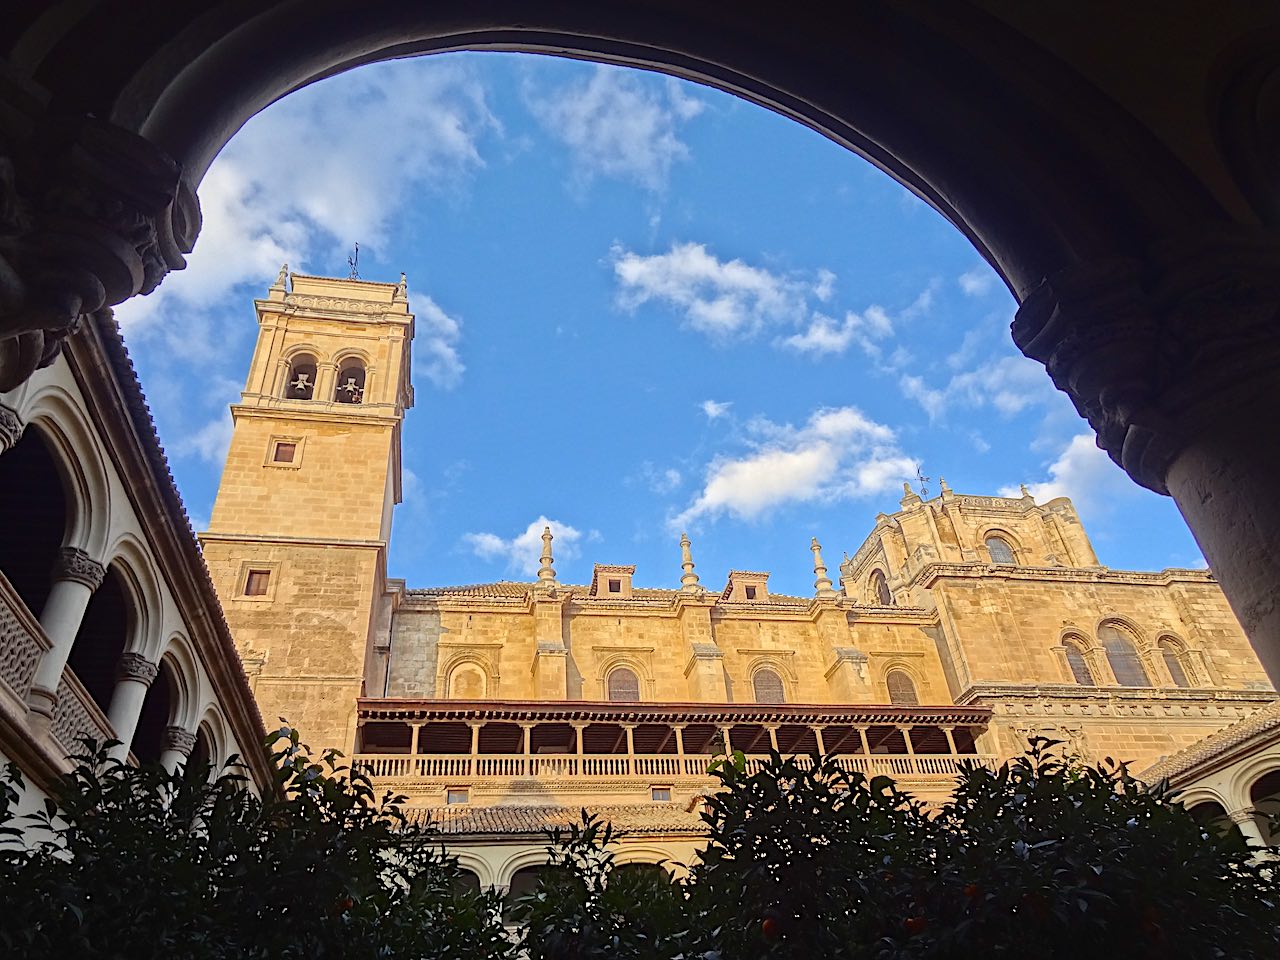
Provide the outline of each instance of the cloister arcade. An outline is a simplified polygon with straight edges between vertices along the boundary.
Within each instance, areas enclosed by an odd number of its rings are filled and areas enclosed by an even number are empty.
[[[243,675],[227,635],[209,649],[218,629],[203,608],[177,598],[182,585],[164,565],[136,479],[128,485],[120,477],[117,457],[93,421],[91,403],[66,364],[41,371],[0,404],[0,500],[5,510],[0,548],[0,707],[10,728],[24,733],[2,752],[27,744],[37,762],[27,772],[36,787],[46,787],[67,765],[66,756],[83,751],[83,740],[119,741],[113,755],[137,762],[160,761],[170,770],[194,757],[217,767],[262,734]],[[255,780],[265,782],[262,760],[250,761]],[[227,710],[239,715],[240,731],[233,731]]]

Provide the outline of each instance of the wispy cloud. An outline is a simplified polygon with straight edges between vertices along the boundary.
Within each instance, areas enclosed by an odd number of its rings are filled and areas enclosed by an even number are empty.
[[[719,456],[708,465],[702,490],[689,506],[671,520],[674,528],[726,514],[743,521],[757,518],[784,504],[819,500],[829,502],[872,495],[889,490],[916,471],[917,461],[902,453],[893,429],[869,419],[855,407],[817,409],[800,428],[759,417],[748,424],[747,451],[738,456]]]
[[[687,145],[680,138],[680,129],[704,110],[705,102],[684,92],[676,81],[638,73],[614,66],[598,65],[590,77],[545,91],[527,86],[524,99],[548,133],[570,148],[575,179],[584,184],[599,176],[632,181],[654,192],[666,187],[673,165],[690,157]]]
[[[640,479],[651,492],[660,495],[671,493],[681,485],[683,478],[681,472],[674,467],[662,468],[657,467],[650,461],[645,461],[641,464]]]
[[[569,524],[540,515],[522,531],[507,539],[491,532],[466,533],[462,540],[476,556],[486,560],[502,561],[508,571],[531,577],[539,570],[542,546],[541,537],[545,527],[550,527],[554,538],[553,548],[556,564],[572,560],[579,556],[582,540],[591,538]]]
[[[461,338],[461,321],[447,314],[430,296],[410,292],[410,304],[416,323],[414,342],[414,373],[424,376],[440,389],[454,389],[461,381],[465,368],[456,346]]]
[[[902,374],[898,382],[903,395],[917,402],[932,420],[943,419],[949,409],[970,409],[991,408],[1003,417],[1011,417],[1035,405],[1048,403],[1054,395],[1053,387],[1039,364],[1019,356],[1004,356],[989,360],[972,369],[952,376],[944,385],[932,386],[921,376]]]
[[[998,279],[990,267],[984,264],[962,274],[957,278],[957,282],[965,296],[976,297],[983,296],[996,287]]]
[[[732,401],[726,401],[720,402],[709,399],[701,402],[700,407],[705,416],[710,420],[715,420],[726,415],[732,406]]]

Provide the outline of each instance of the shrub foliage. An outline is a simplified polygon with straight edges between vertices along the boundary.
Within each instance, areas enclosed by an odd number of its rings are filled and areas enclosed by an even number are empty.
[[[883,778],[866,779],[819,758],[804,762],[778,757],[749,775],[740,754],[712,766],[723,786],[706,801],[707,844],[700,860],[680,879],[616,864],[613,828],[584,812],[582,823],[552,837],[549,865],[533,892],[509,908],[505,926],[499,894],[467,892],[458,865],[427,826],[406,819],[399,796],[376,796],[367,778],[339,769],[333,752],[315,762],[287,726],[271,736],[278,792],[256,798],[233,768],[211,779],[206,768],[171,775],[155,767],[131,768],[90,746],[54,800],[21,823],[14,815],[23,785],[14,770],[0,790],[0,951],[13,956],[256,958],[314,957],[694,960],[1027,957],[1273,958],[1280,954],[1275,861],[1251,856],[1236,832],[1223,837],[1198,825],[1164,789],[1143,786],[1115,763],[1089,767],[1060,760],[1047,740],[999,769],[967,768],[950,802],[930,811]]]

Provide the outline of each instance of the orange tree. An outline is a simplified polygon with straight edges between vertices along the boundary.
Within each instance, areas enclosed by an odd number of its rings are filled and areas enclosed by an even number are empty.
[[[211,780],[209,768],[194,765],[176,776],[157,766],[133,767],[108,758],[105,747],[87,746],[59,793],[24,824],[13,815],[23,784],[11,766],[0,794],[0,896],[0,955],[8,957],[247,958],[509,958],[511,947],[500,920],[497,895],[466,893],[459,884],[459,869],[427,828],[406,821],[396,797],[377,798],[365,777],[338,770],[333,752],[314,762],[294,731],[285,727],[272,735],[278,790],[260,799],[232,769]]]

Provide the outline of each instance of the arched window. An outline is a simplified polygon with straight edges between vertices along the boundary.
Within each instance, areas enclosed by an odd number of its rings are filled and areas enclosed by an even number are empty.
[[[284,392],[284,398],[298,400],[310,400],[314,398],[317,373],[317,362],[314,356],[304,353],[293,356],[289,363],[289,371]]]
[[[1273,847],[1280,846],[1280,770],[1272,770],[1255,781],[1250,789],[1250,799],[1255,811],[1255,820],[1265,843]]]
[[[607,697],[608,701],[629,702],[636,702],[640,700],[639,681],[635,672],[625,667],[619,667],[610,672],[607,683]]]
[[[1182,659],[1183,650],[1180,644],[1171,638],[1165,637],[1160,640],[1158,646],[1174,685],[1180,687],[1191,687],[1190,681]]]
[[[1084,657],[1082,644],[1077,639],[1066,639],[1063,643],[1067,662],[1076,683],[1087,686],[1097,685],[1095,679]]]
[[[882,571],[876,570],[871,573],[871,595],[875,603],[882,606],[894,606],[893,596],[888,586],[886,577]]]
[[[213,765],[216,761],[213,755],[212,743],[207,729],[203,723],[197,730],[194,746],[186,764],[193,768],[199,768],[208,765]]]
[[[920,704],[915,685],[912,680],[903,670],[891,670],[885,677],[891,705],[911,706]]]
[[[474,871],[465,867],[459,867],[453,881],[454,890],[459,893],[466,894],[479,895],[483,889],[479,875]]]
[[[1221,837],[1225,837],[1234,832],[1239,836],[1239,829],[1230,818],[1225,809],[1217,801],[1205,800],[1187,809],[1192,818],[1203,827]]]
[[[343,403],[357,404],[362,403],[366,379],[365,367],[357,360],[349,360],[344,362],[338,374],[334,398],[336,402]]]
[[[35,618],[39,618],[51,588],[54,567],[66,535],[68,508],[62,478],[48,444],[37,427],[29,427],[15,446],[0,456],[0,508],[4,513],[0,528],[0,569]]]
[[[1002,537],[993,535],[986,538],[985,544],[992,563],[997,564],[1016,564],[1016,557],[1012,546]]]
[[[780,676],[772,669],[765,668],[757,671],[753,677],[753,683],[755,702],[759,704],[780,704],[786,702],[784,686]]]
[[[1121,629],[1112,624],[1103,624],[1098,631],[1098,641],[1105,651],[1117,683],[1124,686],[1145,687],[1151,684],[1132,639],[1124,634]]]

